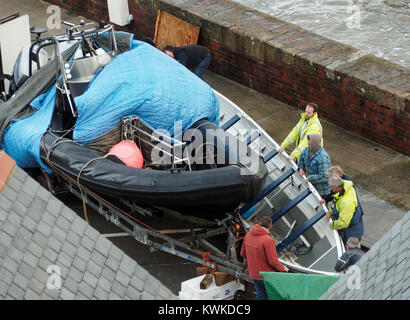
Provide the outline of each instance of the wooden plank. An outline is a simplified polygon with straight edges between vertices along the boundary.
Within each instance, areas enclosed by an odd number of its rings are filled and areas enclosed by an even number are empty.
[[[155,31],[154,39],[154,43],[157,48],[161,50],[167,45],[178,46],[188,45],[193,44],[197,44],[199,35],[199,27],[193,25],[170,14],[166,12],[159,10],[158,12]]]

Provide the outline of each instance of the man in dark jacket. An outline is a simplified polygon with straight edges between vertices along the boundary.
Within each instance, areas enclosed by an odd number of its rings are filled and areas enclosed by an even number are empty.
[[[248,266],[248,272],[256,290],[256,300],[267,300],[267,295],[263,280],[260,274],[261,271],[266,272],[272,272],[276,271],[285,272],[289,272],[288,268],[279,261],[274,240],[271,235],[269,230],[272,228],[272,222],[271,218],[267,216],[263,216],[260,220],[259,224],[255,224],[249,232],[245,236],[241,250],[241,256],[246,259]]]
[[[163,48],[162,52],[175,59],[183,65],[189,69],[193,69],[194,74],[203,80],[203,73],[208,67],[211,61],[212,55],[206,47],[199,45],[191,45],[175,47],[168,45]]]
[[[360,244],[359,239],[358,239],[354,237],[349,237],[346,244],[346,249],[347,251],[340,257],[335,266],[335,271],[339,272],[346,271],[346,269],[352,265],[354,265],[364,254],[364,253],[360,248]]]

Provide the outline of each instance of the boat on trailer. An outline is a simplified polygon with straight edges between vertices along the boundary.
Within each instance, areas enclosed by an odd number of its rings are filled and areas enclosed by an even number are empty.
[[[250,230],[252,226],[258,222],[260,217],[266,215],[272,218],[272,227],[271,232],[276,244],[280,261],[294,271],[305,273],[334,275],[334,264],[344,252],[344,245],[336,230],[331,230],[328,222],[324,217],[327,210],[326,206],[320,204],[321,197],[311,183],[306,183],[305,179],[299,175],[297,166],[293,161],[289,161],[286,152],[281,153],[277,151],[280,147],[270,135],[242,110],[238,106],[218,92],[215,92],[220,104],[222,127],[233,135],[238,136],[242,132],[254,132],[246,138],[250,148],[259,151],[268,169],[268,177],[263,189],[256,199],[239,208],[238,214],[246,230]]]
[[[160,150],[161,160],[147,165],[143,170],[129,167],[116,157],[103,157],[101,153],[74,141],[70,128],[75,122],[76,112],[74,98],[81,95],[95,75],[110,62],[116,47],[100,54],[81,57],[70,62],[64,61],[58,42],[64,39],[75,40],[76,33],[72,31],[68,36],[53,37],[46,41],[55,45],[62,79],[57,90],[57,101],[49,128],[40,141],[40,158],[53,169],[53,175],[61,180],[68,181],[70,191],[89,203],[96,202],[95,208],[120,227],[119,218],[122,214],[116,206],[112,206],[101,200],[101,195],[118,200],[134,213],[152,216],[152,212],[183,213],[188,217],[197,216],[190,220],[207,226],[199,241],[213,253],[212,257],[222,269],[246,279],[246,272],[243,268],[243,261],[238,254],[244,235],[264,214],[272,217],[273,225],[271,232],[275,240],[280,261],[295,272],[333,275],[335,263],[345,250],[337,231],[331,230],[324,216],[327,208],[319,203],[321,198],[313,186],[300,177],[295,163],[288,160],[286,152],[278,154],[279,145],[251,118],[235,104],[217,91],[213,90],[219,105],[219,128],[205,119],[198,120],[191,127],[191,134],[200,131],[203,137],[208,129],[213,133],[208,140],[202,142],[206,149],[210,147],[213,160],[218,151],[223,152],[227,161],[232,154],[236,155],[236,161],[219,163],[205,161],[199,166],[183,152],[190,147],[186,140],[162,134],[138,117],[124,117],[114,130],[116,135],[120,132],[121,139],[132,139],[140,148],[146,160],[154,150]],[[200,258],[195,260],[187,243],[199,240],[193,236],[174,240],[161,238],[161,244],[155,244],[155,248],[198,262]],[[204,240],[222,232],[229,234],[225,253]],[[155,242],[146,240],[148,236],[159,236],[135,226],[125,231],[132,233],[137,240],[154,246]],[[245,155],[257,155],[253,170],[238,156],[240,145],[245,145]],[[94,29],[86,33],[78,33],[80,39],[91,39],[99,32]],[[188,253],[182,254],[175,250],[179,246]],[[99,26],[105,31],[113,30],[111,26]],[[234,147],[225,141],[235,141]],[[110,39],[115,41],[115,32]],[[127,218],[128,225],[134,223]],[[89,197],[84,199],[85,192]],[[194,220],[198,217],[205,220]],[[68,78],[66,70],[70,70]]]

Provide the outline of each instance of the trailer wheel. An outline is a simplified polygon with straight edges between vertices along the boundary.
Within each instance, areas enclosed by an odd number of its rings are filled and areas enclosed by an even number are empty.
[[[234,294],[234,295],[233,299],[236,300],[245,300],[245,293],[246,295],[245,291],[241,290],[237,290]]]

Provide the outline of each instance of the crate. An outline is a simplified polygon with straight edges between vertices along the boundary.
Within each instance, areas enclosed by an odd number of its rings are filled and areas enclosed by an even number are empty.
[[[214,279],[208,288],[204,290],[200,289],[200,284],[203,279],[206,275],[202,275],[197,277],[187,280],[181,283],[181,290],[179,293],[179,299],[184,300],[224,300],[233,299],[236,291],[240,290],[245,291],[245,286],[241,282],[237,280],[231,281],[219,286],[217,286]]]

